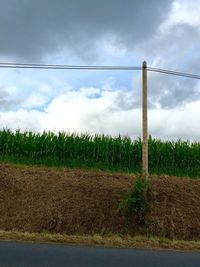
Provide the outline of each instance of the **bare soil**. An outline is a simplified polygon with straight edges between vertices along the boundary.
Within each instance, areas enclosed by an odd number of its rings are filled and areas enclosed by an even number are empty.
[[[133,219],[127,229],[124,228],[125,220],[124,214],[116,214],[116,210],[120,201],[122,193],[130,189],[135,178],[135,176],[115,173],[107,173],[99,171],[91,171],[72,169],[59,169],[44,167],[12,165],[13,164],[0,164],[0,230],[9,231],[32,232],[42,232],[46,231],[54,233],[75,234],[94,234],[115,233],[119,234],[128,233],[132,235],[137,234],[145,234],[149,235],[188,240],[196,240],[200,239],[200,180],[193,180],[174,177],[162,176],[150,176],[150,180],[152,185],[153,197],[151,205],[151,210],[146,225],[140,227]]]

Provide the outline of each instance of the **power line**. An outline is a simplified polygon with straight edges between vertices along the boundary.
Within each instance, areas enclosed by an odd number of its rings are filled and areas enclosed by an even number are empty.
[[[122,66],[106,65],[72,65],[52,64],[45,64],[25,63],[13,63],[4,62],[0,63],[0,68],[24,69],[36,69],[57,70],[95,70],[100,71],[98,70],[107,71],[138,71],[142,70],[142,66],[126,66],[120,65]],[[182,72],[169,70],[165,69],[155,68],[151,67],[147,67],[147,71],[160,73],[169,75],[173,75],[183,77],[195,79],[200,79],[200,75],[196,75],[196,74]]]
[[[81,70],[104,70],[123,71],[129,71],[138,70],[138,71],[142,69],[140,66],[113,66],[95,65],[91,66],[87,65],[65,65],[49,64],[45,64],[19,63],[0,63],[0,68],[13,68],[18,69],[16,68],[25,69],[58,69]]]
[[[156,72],[165,74],[179,76],[189,78],[196,79],[200,79],[200,75],[199,75],[188,73],[181,72],[169,70],[156,68],[147,67],[147,70],[152,72]]]

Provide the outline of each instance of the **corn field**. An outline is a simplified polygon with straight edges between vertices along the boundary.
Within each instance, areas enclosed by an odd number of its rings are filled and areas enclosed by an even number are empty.
[[[42,134],[30,132],[21,132],[19,131],[13,132],[4,129],[0,131],[0,160],[6,162],[10,162],[28,164],[39,164],[51,166],[59,166],[84,168],[88,168],[141,173],[142,146],[141,139],[132,140],[128,137],[113,137],[102,135],[91,136],[86,134],[70,134],[62,132],[56,134],[52,132],[43,132]],[[162,141],[158,139],[154,139],[149,137],[149,172],[153,174],[165,174],[181,176],[200,177],[200,143],[191,143],[188,141]]]

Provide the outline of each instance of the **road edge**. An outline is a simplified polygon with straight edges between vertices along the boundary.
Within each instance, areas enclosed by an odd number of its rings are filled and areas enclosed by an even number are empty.
[[[37,243],[48,243],[74,245],[97,246],[111,248],[129,248],[146,249],[150,249],[186,251],[193,251],[200,252],[200,240],[191,241],[181,240],[172,240],[162,237],[158,237],[136,236],[132,237],[128,235],[124,236],[113,234],[101,235],[97,234],[91,235],[70,235],[54,233],[45,232],[39,233],[17,232],[13,231],[0,231],[0,241],[15,241]]]

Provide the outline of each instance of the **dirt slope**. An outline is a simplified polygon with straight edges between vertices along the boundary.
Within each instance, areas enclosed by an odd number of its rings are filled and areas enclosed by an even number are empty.
[[[90,234],[97,233],[124,233],[124,217],[116,214],[116,209],[120,198],[120,194],[129,189],[133,181],[133,177],[129,175],[115,174],[79,170],[65,169],[56,169],[44,167],[25,167],[6,164],[0,164],[0,230],[13,230],[35,232],[47,231],[71,234],[74,233],[86,233]],[[147,228],[140,228],[133,221],[127,231],[131,234],[140,232],[173,238],[186,239],[200,239],[200,180],[193,180],[162,176],[163,177],[150,177],[154,194],[154,198]]]

